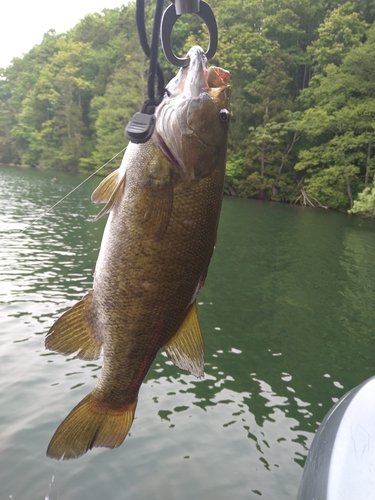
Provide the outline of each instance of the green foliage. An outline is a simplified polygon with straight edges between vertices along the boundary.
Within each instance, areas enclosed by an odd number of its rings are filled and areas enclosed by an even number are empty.
[[[347,190],[346,177],[347,175],[352,182],[356,177],[357,172],[358,174],[358,169],[352,165],[345,168],[335,165],[321,170],[314,176],[305,181],[306,190],[310,195],[318,200],[323,205],[340,210],[346,210],[348,207],[348,197]]]
[[[358,198],[354,203],[353,208],[348,213],[358,214],[375,219],[375,182],[372,187],[366,187],[363,192],[359,193]]]
[[[243,162],[242,158],[234,154],[233,154],[229,156],[229,157],[226,164],[226,181],[231,185],[239,178],[242,172],[243,168]]]
[[[339,66],[342,62],[346,54],[354,47],[358,47],[363,40],[367,25],[361,18],[359,12],[354,12],[355,8],[353,2],[348,2],[328,13],[324,22],[318,29],[318,37],[307,50],[312,57],[316,70],[323,72],[326,66],[331,63]]]
[[[95,148],[89,158],[81,159],[80,164],[87,168],[97,168],[108,161],[120,150],[125,146],[124,128],[135,112],[139,110],[146,97],[145,92],[148,65],[141,49],[131,41],[132,47],[125,51],[124,57],[124,64],[114,70],[108,82],[103,96],[95,96],[91,102],[91,115],[95,120]],[[118,165],[120,159],[110,165],[111,170]]]
[[[304,142],[299,152],[299,159],[294,170],[307,172],[306,191],[323,204],[333,208],[344,209],[353,208],[355,195],[361,182],[367,183],[374,170],[374,160],[371,155],[375,138],[375,67],[373,57],[375,46],[375,24],[367,32],[367,39],[364,43],[354,46],[343,59],[340,66],[331,63],[326,66],[323,74],[318,74],[312,79],[310,87],[302,92],[301,103],[309,106],[302,115],[298,128],[303,134]]]
[[[219,30],[219,48],[212,63],[231,71],[231,96],[232,120],[228,145],[227,192],[241,196],[290,202],[301,202],[357,212],[372,212],[358,207],[371,206],[374,191],[367,186],[375,171],[375,6],[370,0],[284,0],[280,3],[273,0],[228,0],[224,2],[213,0],[209,2],[215,13]],[[42,42],[21,58],[16,58],[0,74],[0,163],[24,163],[72,171],[80,170],[94,171],[125,147],[124,128],[135,111],[139,110],[145,98],[148,63],[140,47],[135,22],[135,2],[120,7],[88,15],[67,33],[59,34],[52,30],[45,34]],[[181,16],[174,28],[172,41],[175,53],[182,57],[193,44],[209,45],[206,26],[196,15]],[[155,3],[146,4],[146,25],[150,38]],[[167,82],[177,70],[161,56]],[[119,164],[113,161],[108,168],[114,168]]]

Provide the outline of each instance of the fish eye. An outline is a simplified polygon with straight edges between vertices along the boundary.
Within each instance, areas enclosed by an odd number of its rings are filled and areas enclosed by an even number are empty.
[[[224,123],[227,122],[228,122],[230,115],[229,111],[226,109],[224,108],[220,110],[219,115],[220,121]]]

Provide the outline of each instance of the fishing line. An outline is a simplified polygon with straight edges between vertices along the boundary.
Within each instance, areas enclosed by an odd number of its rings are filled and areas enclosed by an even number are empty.
[[[43,214],[31,221],[19,234],[22,234],[36,222],[42,218],[53,209],[67,198],[73,193],[77,190],[85,183],[95,175],[103,168],[107,165],[119,155],[126,150],[126,146],[98,169],[89,176],[77,186],[52,206],[47,209]]]
[[[149,46],[147,39],[144,14],[145,6],[145,0],[137,0],[136,5],[136,21],[141,45],[145,54],[150,60],[148,80],[148,97],[145,101],[142,108],[142,113],[154,113],[155,108],[162,100],[165,92],[163,71],[158,60],[158,41],[163,8],[163,0],[158,0],[155,11],[152,35],[151,46]],[[43,214],[31,221],[19,234],[22,234],[36,222],[42,218],[67,198],[120,154],[127,148],[125,147],[108,161],[52,206],[47,209]],[[157,78],[157,90],[155,96],[155,78]]]

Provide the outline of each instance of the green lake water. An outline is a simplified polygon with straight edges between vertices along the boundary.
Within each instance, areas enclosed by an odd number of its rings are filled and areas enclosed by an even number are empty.
[[[49,440],[61,420],[95,385],[101,361],[87,362],[44,350],[44,336],[55,319],[89,290],[105,221],[91,222],[100,208],[90,203],[90,195],[100,180],[93,178],[67,199],[21,234],[24,227],[81,182],[83,177],[32,169],[0,168],[0,500],[102,500],[106,499],[191,500],[293,499],[297,492],[305,459],[314,434],[326,413],[341,396],[373,374],[375,366],[375,222],[329,211],[231,198],[224,199],[217,245],[205,285],[198,297],[199,317],[205,341],[205,380],[198,380],[176,368],[161,352],[141,388],[136,416],[129,436],[117,450],[95,449],[76,461],[58,462],[45,457]]]

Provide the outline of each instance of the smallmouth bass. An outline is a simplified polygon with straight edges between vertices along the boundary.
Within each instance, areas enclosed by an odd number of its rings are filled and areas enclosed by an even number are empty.
[[[93,289],[80,301],[58,319],[47,334],[45,344],[47,349],[89,360],[96,359],[103,347],[103,366],[97,385],[69,414],[57,429],[48,447],[47,455],[56,459],[75,459],[94,447],[118,448],[124,440],[133,422],[140,386],[160,349],[164,348],[175,365],[198,377],[204,374],[204,346],[197,315],[196,297],[204,282],[215,243],[223,192],[229,116],[229,73],[221,68],[209,67],[203,49],[197,46],[188,51],[189,65],[181,70],[167,85],[168,93],[156,111],[156,128],[150,141],[144,144],[129,144],[120,168],[103,180],[93,194],[92,201],[106,204],[97,217],[109,213],[95,270]]]

